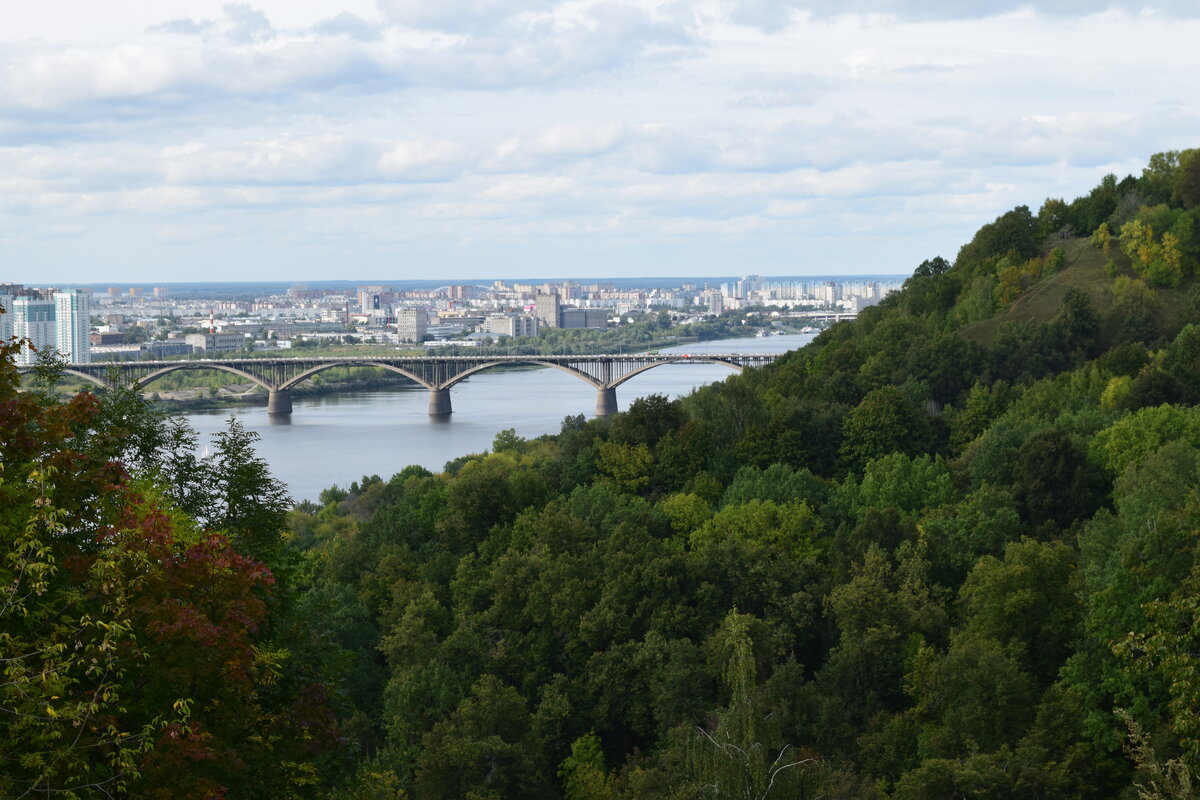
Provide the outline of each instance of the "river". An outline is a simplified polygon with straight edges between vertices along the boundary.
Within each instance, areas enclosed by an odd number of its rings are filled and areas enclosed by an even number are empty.
[[[267,415],[265,407],[190,411],[181,415],[200,433],[202,442],[224,427],[231,414],[261,436],[256,449],[296,500],[315,500],[320,491],[334,484],[346,486],[365,475],[377,474],[386,479],[410,464],[419,464],[435,472],[453,458],[490,449],[496,432],[510,428],[525,439],[559,431],[564,416],[594,413],[597,391],[581,380],[554,368],[524,371],[482,372],[451,388],[453,414],[443,419],[428,416],[428,391],[415,385],[372,391],[349,392],[295,400],[292,416],[281,419]],[[618,406],[623,410],[637,397],[658,393],[673,397],[689,394],[694,388],[730,376],[730,368],[709,364],[659,366],[617,387]],[[755,338],[717,340],[661,349],[661,353],[782,353],[808,344],[813,333]]]

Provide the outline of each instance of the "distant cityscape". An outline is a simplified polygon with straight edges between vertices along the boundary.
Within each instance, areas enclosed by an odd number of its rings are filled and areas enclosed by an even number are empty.
[[[169,287],[51,288],[0,282],[0,338],[18,337],[27,341],[18,354],[19,365],[35,364],[40,352],[55,351],[70,363],[231,353],[245,350],[288,349],[300,343],[347,342],[419,346],[473,346],[506,338],[537,337],[546,329],[606,329],[648,313],[668,314],[675,324],[687,325],[739,310],[766,308],[781,313],[831,313],[854,315],[901,287],[902,280],[779,280],[752,275],[716,285],[688,282],[675,287],[640,288],[608,282],[587,283],[572,281],[530,283],[495,281],[489,285],[455,284],[425,288],[399,288],[384,284],[334,288],[296,284],[281,292],[245,299],[205,297],[193,287],[185,296],[173,297]]]

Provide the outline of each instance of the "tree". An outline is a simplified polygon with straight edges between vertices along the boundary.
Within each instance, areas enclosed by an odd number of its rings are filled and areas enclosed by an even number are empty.
[[[789,745],[779,746],[771,728],[771,718],[759,707],[755,663],[749,629],[751,619],[734,610],[728,613],[714,639],[722,666],[721,678],[729,694],[729,703],[719,716],[715,730],[699,727],[694,738],[692,759],[699,796],[726,800],[764,800],[771,797],[797,797],[803,790],[805,769],[816,764],[816,759],[803,757]]]
[[[1180,155],[1180,165],[1172,195],[1172,201],[1178,204],[1181,208],[1190,209],[1200,204],[1200,149],[1184,150]]]
[[[1064,528],[1076,519],[1087,517],[1097,509],[1100,500],[1097,479],[1090,470],[1084,455],[1065,432],[1054,430],[1045,430],[1031,436],[1019,449],[1014,467],[1013,493],[1019,504],[1024,520],[1034,526],[1050,521]]]
[[[615,442],[627,445],[644,445],[651,448],[667,433],[680,427],[686,418],[680,404],[672,401],[660,394],[652,394],[634,400],[626,411],[613,420],[610,432],[611,439]]]
[[[564,793],[566,800],[610,800],[613,795],[612,777],[605,769],[604,758],[598,737],[592,732],[576,739],[571,746],[571,755],[564,760],[559,770],[559,777],[563,779]]]
[[[309,794],[315,782],[315,758],[331,741],[332,722],[321,686],[311,682],[296,688],[280,674],[288,654],[260,636],[267,622],[267,597],[275,578],[264,564],[237,552],[224,534],[206,530],[172,505],[151,475],[133,476],[117,458],[158,435],[128,432],[148,418],[124,420],[92,394],[78,394],[63,404],[40,392],[19,392],[10,344],[0,350],[0,589],[4,680],[0,684],[0,795],[52,793],[66,797],[130,793],[150,797],[220,797],[227,791],[265,798]]]
[[[859,471],[872,459],[895,453],[916,454],[929,444],[930,432],[928,420],[897,388],[888,386],[870,391],[857,406],[849,411],[843,421],[840,454],[844,464],[852,470]]]
[[[528,797],[546,796],[547,790],[543,774],[534,761],[534,753],[529,746],[531,718],[525,703],[516,690],[491,675],[484,675],[472,688],[470,694],[448,718],[436,724],[423,740],[415,777],[415,797],[436,799]]]
[[[19,378],[12,367],[13,343],[0,344],[0,547],[0,651],[4,674],[0,686],[0,795],[11,797],[50,792],[68,798],[125,791],[167,720],[177,716],[171,704],[137,726],[121,718],[121,705],[127,702],[125,672],[145,657],[131,620],[134,589],[125,580],[122,549],[112,547],[124,534],[113,526],[128,500],[110,484],[120,473],[108,470],[104,459],[66,447],[76,430],[87,426],[97,410],[95,397],[80,394],[62,407],[35,393],[18,393]],[[98,536],[100,547],[88,545]]]
[[[1057,313],[1052,323],[1061,335],[1061,346],[1064,351],[1073,355],[1076,361],[1084,361],[1097,355],[1097,339],[1099,331],[1099,319],[1092,304],[1090,296],[1082,290],[1072,287],[1064,295]]]

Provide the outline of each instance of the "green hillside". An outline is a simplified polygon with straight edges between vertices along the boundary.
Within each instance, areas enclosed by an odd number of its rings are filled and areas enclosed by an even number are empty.
[[[1003,325],[1007,323],[1049,322],[1058,310],[1068,289],[1077,289],[1086,293],[1094,307],[1099,310],[1107,309],[1112,301],[1110,286],[1112,281],[1104,269],[1109,257],[1082,238],[1073,238],[1061,244],[1066,256],[1062,270],[1040,280],[1014,301],[1011,306],[994,317],[965,325],[959,332],[965,339],[986,345],[992,342]],[[1127,269],[1128,259],[1117,253],[1117,258]]]
[[[1156,154],[1140,177],[1107,177],[1087,196],[1014,209],[985,225],[954,258],[923,261],[901,291],[762,370],[750,370],[677,401],[649,396],[612,419],[566,418],[558,435],[529,440],[501,431],[490,452],[453,461],[438,475],[416,466],[332,488],[283,516],[278,490],[237,429],[220,442],[214,462],[196,460],[187,432],[161,425],[124,394],[57,405],[51,397],[16,392],[10,362],[0,361],[0,408],[3,412],[0,588],[39,579],[37,591],[2,590],[22,609],[0,639],[12,653],[0,703],[25,715],[0,716],[0,796],[66,790],[80,774],[135,796],[385,798],[781,798],[1192,799],[1200,775],[1200,443],[1200,151]],[[104,670],[65,655],[85,648]]]

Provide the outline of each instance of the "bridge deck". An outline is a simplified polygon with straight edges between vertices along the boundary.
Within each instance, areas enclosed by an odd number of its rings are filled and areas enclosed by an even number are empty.
[[[615,388],[640,373],[667,364],[720,364],[735,370],[764,366],[778,359],[781,354],[701,353],[634,353],[579,355],[435,356],[357,357],[327,358],[296,356],[281,358],[226,358],[147,361],[98,362],[66,365],[64,371],[104,387],[120,385],[146,385],[160,377],[180,370],[213,369],[229,372],[259,385],[270,392],[270,411],[289,414],[291,407],[289,389],[320,372],[335,367],[372,367],[388,369],[421,384],[431,391],[430,413],[441,414],[450,412],[448,389],[471,375],[488,369],[510,365],[539,365],[560,369],[594,386],[599,392],[597,413],[606,414],[615,410]],[[23,367],[22,372],[32,371],[33,367]]]

